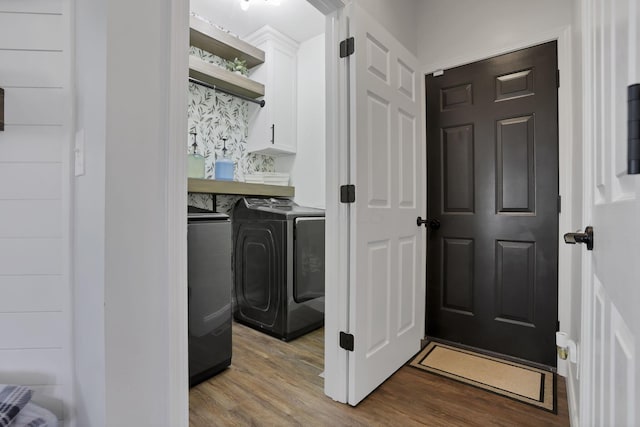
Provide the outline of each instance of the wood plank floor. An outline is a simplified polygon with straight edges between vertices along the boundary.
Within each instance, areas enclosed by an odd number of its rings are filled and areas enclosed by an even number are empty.
[[[190,390],[190,425],[195,427],[224,426],[490,426],[568,426],[569,422],[564,378],[558,377],[558,415],[441,377],[404,366],[355,408],[332,401],[323,394],[323,380],[319,375],[323,370],[323,329],[318,330],[291,342],[286,343],[234,322],[232,367]]]

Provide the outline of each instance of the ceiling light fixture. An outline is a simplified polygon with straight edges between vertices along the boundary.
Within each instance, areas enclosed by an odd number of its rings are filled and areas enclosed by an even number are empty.
[[[247,11],[249,8],[251,4],[251,0],[240,0],[240,6],[243,11]],[[263,4],[270,6],[278,6],[281,4],[281,0],[263,0]]]

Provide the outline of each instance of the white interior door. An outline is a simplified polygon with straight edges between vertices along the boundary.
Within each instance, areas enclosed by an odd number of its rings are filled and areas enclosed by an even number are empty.
[[[583,371],[585,387],[581,389],[581,425],[636,426],[640,421],[638,414],[638,389],[640,385],[638,363],[640,328],[640,252],[638,224],[640,217],[640,175],[627,175],[627,85],[640,82],[640,65],[638,61],[640,48],[638,28],[640,13],[637,0],[584,0],[583,4],[584,82],[584,169],[585,225],[592,225],[594,230],[594,248],[592,252],[584,252],[583,320],[582,334],[584,361]]]
[[[416,217],[424,214],[424,157],[421,118],[421,82],[416,58],[358,5],[351,10],[350,33],[355,37],[355,54],[350,57],[351,152],[350,175],[356,190],[356,199],[350,214],[351,240],[350,249],[349,328],[354,337],[354,351],[348,355],[348,404],[356,405],[418,351],[424,334],[425,283],[424,278],[424,228],[417,228]]]

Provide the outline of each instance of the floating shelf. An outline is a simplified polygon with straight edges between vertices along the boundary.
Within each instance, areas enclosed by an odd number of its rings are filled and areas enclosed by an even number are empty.
[[[265,196],[282,197],[293,197],[295,194],[295,188],[290,186],[282,186],[258,184],[254,184],[232,181],[221,181],[206,179],[188,178],[188,192],[197,193],[236,195]]]
[[[240,94],[254,99],[264,96],[264,85],[241,75],[226,70],[219,66],[207,62],[195,56],[190,55],[189,60],[189,76],[205,82]]]
[[[266,146],[263,148],[253,149],[249,148],[247,151],[248,153],[259,154],[274,157],[288,156],[296,154],[296,150],[291,148],[291,147],[279,145],[274,145],[272,146]]]
[[[190,44],[228,60],[234,60],[234,58],[245,60],[248,69],[265,62],[265,52],[193,16],[190,16]]]

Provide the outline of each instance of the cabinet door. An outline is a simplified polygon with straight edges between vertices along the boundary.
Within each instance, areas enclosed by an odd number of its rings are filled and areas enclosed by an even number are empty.
[[[278,46],[274,46],[273,53],[273,78],[271,85],[273,89],[271,99],[271,107],[273,111],[272,117],[274,126],[272,134],[275,148],[294,153],[296,153],[296,57]]]
[[[262,108],[254,104],[249,104],[249,115],[247,147],[248,152],[256,152],[266,154],[264,150],[269,148],[272,144],[271,133],[271,127],[273,123],[273,118],[271,102],[274,96],[273,90],[270,86],[269,79],[269,69],[265,63],[252,70],[251,75],[252,79],[265,85],[265,106]],[[265,60],[270,59],[270,55],[265,51]],[[265,46],[263,45],[259,47],[264,50]]]
[[[272,156],[295,154],[296,150],[297,92],[296,84],[297,76],[297,43],[281,33],[269,27],[264,27],[246,39],[254,43],[257,47],[265,51],[265,63],[252,71],[251,78],[265,85],[265,97],[266,105],[262,108],[251,106],[249,125],[248,151]]]

